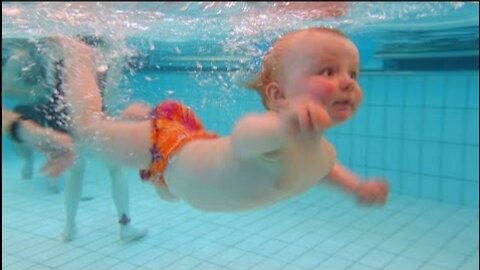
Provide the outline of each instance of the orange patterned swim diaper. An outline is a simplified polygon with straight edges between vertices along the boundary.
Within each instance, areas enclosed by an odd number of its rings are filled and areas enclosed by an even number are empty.
[[[168,164],[169,158],[186,143],[196,139],[211,139],[219,137],[215,134],[204,130],[200,121],[195,115],[191,109],[180,103],[175,101],[166,101],[161,103],[152,111],[150,116],[152,128],[151,137],[152,146],[150,150],[152,158],[150,165],[147,169],[140,170],[140,176],[142,180],[148,180],[163,188],[167,188],[163,174]]]

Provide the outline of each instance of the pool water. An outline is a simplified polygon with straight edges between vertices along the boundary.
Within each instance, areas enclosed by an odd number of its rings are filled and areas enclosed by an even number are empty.
[[[361,54],[361,70],[359,82],[364,92],[364,102],[353,120],[327,132],[326,136],[335,146],[338,159],[362,177],[383,176],[389,181],[391,193],[385,206],[380,208],[359,207],[350,196],[324,186],[314,188],[302,195],[263,209],[237,213],[209,213],[196,210],[184,203],[167,203],[159,200],[151,186],[141,181],[136,170],[124,169],[125,177],[129,178],[131,215],[134,226],[149,228],[148,236],[138,242],[124,243],[119,240],[117,218],[110,191],[110,180],[103,162],[89,155],[84,181],[82,198],[77,215],[77,238],[67,243],[60,241],[64,223],[63,188],[67,172],[58,181],[59,193],[52,192],[46,178],[39,173],[43,158],[36,154],[35,175],[30,181],[21,179],[22,162],[13,152],[9,139],[2,136],[2,269],[207,269],[385,269],[394,270],[479,269],[478,155],[479,78],[478,65],[478,3],[355,4],[344,18],[301,21],[296,14],[264,18],[254,12],[267,6],[255,7],[227,2],[203,6],[195,3],[151,3],[101,4],[81,6],[74,12],[75,4],[21,3],[2,3],[2,43],[12,39],[47,35],[46,28],[55,33],[96,29],[101,33],[114,35],[135,51],[141,65],[127,71],[120,85],[121,99],[118,103],[119,110],[135,100],[154,105],[167,98],[179,99],[194,109],[209,130],[226,135],[241,116],[253,111],[263,112],[259,96],[240,85],[258,66],[258,59],[278,33],[295,27],[329,24],[343,29],[357,45]],[[2,98],[2,106],[11,107],[15,101]],[[2,63],[8,52],[2,45]]]

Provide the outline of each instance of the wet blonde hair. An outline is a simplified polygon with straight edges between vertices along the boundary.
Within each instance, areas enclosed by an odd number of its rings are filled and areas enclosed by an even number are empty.
[[[302,29],[287,33],[274,42],[272,46],[264,56],[262,62],[261,71],[255,76],[253,80],[248,81],[243,85],[247,88],[252,89],[258,92],[262,99],[262,103],[266,109],[269,109],[268,105],[268,101],[265,93],[265,89],[268,84],[275,81],[278,81],[283,74],[284,68],[281,61],[285,56],[285,51],[290,45],[291,39],[296,35],[303,32],[320,32],[331,33],[342,37],[347,38],[345,34],[338,30],[333,28],[321,27],[314,27],[312,28]]]

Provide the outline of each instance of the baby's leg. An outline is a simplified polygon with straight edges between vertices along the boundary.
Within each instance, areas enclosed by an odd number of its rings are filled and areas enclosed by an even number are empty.
[[[136,102],[130,105],[121,112],[119,116],[119,119],[125,120],[138,121],[147,120],[151,109],[149,105],[140,102]]]
[[[93,51],[85,45],[70,39],[61,39],[60,42],[63,46],[65,54],[64,67],[65,65],[64,80],[65,97],[70,106],[73,126],[73,132],[77,141],[83,141],[92,150],[107,160],[113,161],[138,168],[147,168],[151,160],[150,147],[150,121],[147,120],[138,122],[123,122],[110,120],[106,120],[101,109],[102,100],[96,80],[93,62],[94,56]]]
[[[65,203],[66,219],[65,230],[63,235],[63,239],[65,242],[73,240],[76,234],[75,221],[76,214],[81,195],[85,168],[85,158],[78,155],[71,168],[71,173],[70,177],[66,179],[65,188]]]
[[[127,179],[123,175],[119,166],[109,165],[108,168],[110,174],[111,180],[111,188],[112,196],[117,212],[119,218],[120,228],[120,239],[124,241],[132,241],[137,240],[145,236],[148,230],[144,229],[138,229],[134,227],[130,224],[129,199],[129,192]]]
[[[34,164],[33,149],[27,145],[22,143],[17,143],[13,141],[12,142],[14,151],[23,159],[25,163],[24,163],[21,174],[22,175],[22,179],[32,179],[33,176]]]

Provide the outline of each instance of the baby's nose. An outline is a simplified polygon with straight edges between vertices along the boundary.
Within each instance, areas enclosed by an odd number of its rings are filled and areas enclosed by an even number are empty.
[[[345,76],[341,78],[339,84],[341,90],[347,91],[351,91],[353,88],[354,82],[352,78],[349,77],[351,76]]]

